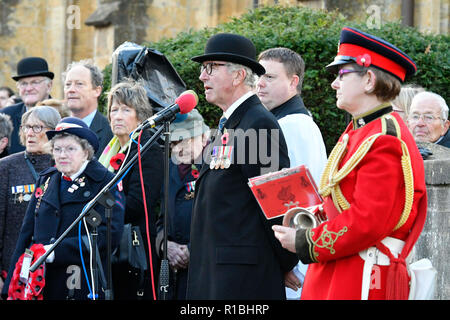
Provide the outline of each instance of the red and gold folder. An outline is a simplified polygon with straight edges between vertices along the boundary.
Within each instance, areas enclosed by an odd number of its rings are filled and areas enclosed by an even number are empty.
[[[271,219],[284,215],[290,208],[297,207],[301,207],[306,208],[318,205],[322,203],[322,199],[318,192],[316,184],[310,173],[309,169],[306,166],[302,165],[293,168],[285,169],[255,177],[249,179],[249,186],[260,206],[266,218]]]

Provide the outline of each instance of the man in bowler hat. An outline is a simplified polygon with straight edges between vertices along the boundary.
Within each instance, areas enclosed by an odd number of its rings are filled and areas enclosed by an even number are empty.
[[[188,278],[187,299],[285,299],[284,275],[296,265],[298,258],[281,247],[269,228],[274,224],[282,224],[280,219],[267,220],[250,190],[248,183],[249,178],[263,174],[269,170],[276,171],[290,166],[285,139],[275,117],[263,106],[254,92],[256,76],[264,74],[265,70],[256,60],[256,49],[251,40],[239,35],[224,33],[214,35],[207,41],[204,54],[191,59],[201,64],[201,71],[199,79],[204,83],[206,101],[219,107],[223,112],[218,129],[211,139],[211,143],[205,148],[204,157],[205,161],[197,181],[192,216],[191,233],[190,262]],[[269,153],[267,162],[264,153]]]
[[[48,70],[48,65],[45,59],[38,57],[28,57],[19,61],[17,68],[17,75],[11,77],[17,82],[17,86],[22,102],[1,109],[0,112],[4,113],[9,115],[14,127],[11,137],[10,154],[16,153],[25,150],[24,146],[20,144],[19,133],[22,115],[30,108],[34,107],[39,102],[49,98],[52,87],[52,80],[54,77],[54,73]]]

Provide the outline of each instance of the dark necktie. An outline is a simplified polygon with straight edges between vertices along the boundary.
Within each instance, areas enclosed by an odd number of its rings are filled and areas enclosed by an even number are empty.
[[[224,116],[222,116],[219,121],[218,129],[221,131],[223,131],[224,125],[227,120],[228,119]]]

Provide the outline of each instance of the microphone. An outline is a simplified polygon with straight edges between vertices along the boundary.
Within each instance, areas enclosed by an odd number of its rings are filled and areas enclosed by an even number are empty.
[[[142,123],[142,129],[150,127],[152,128],[162,122],[171,121],[177,113],[185,114],[191,111],[197,105],[198,101],[198,97],[196,93],[192,90],[187,90],[180,94],[180,95],[175,101],[175,103],[158,112],[158,113],[149,118]]]

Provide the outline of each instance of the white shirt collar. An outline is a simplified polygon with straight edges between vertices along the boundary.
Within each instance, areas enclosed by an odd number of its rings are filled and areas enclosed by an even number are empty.
[[[89,162],[89,160],[86,160],[82,165],[79,171],[74,174],[70,176],[70,179],[73,181],[74,180],[83,173],[85,169]]]
[[[80,120],[82,120],[86,123],[88,127],[90,127],[95,116],[97,111],[97,109],[95,109],[95,110],[85,117]]]
[[[233,112],[246,100],[253,95],[254,95],[254,93],[253,91],[249,91],[238,99],[225,111],[223,115],[228,119],[229,119]]]

